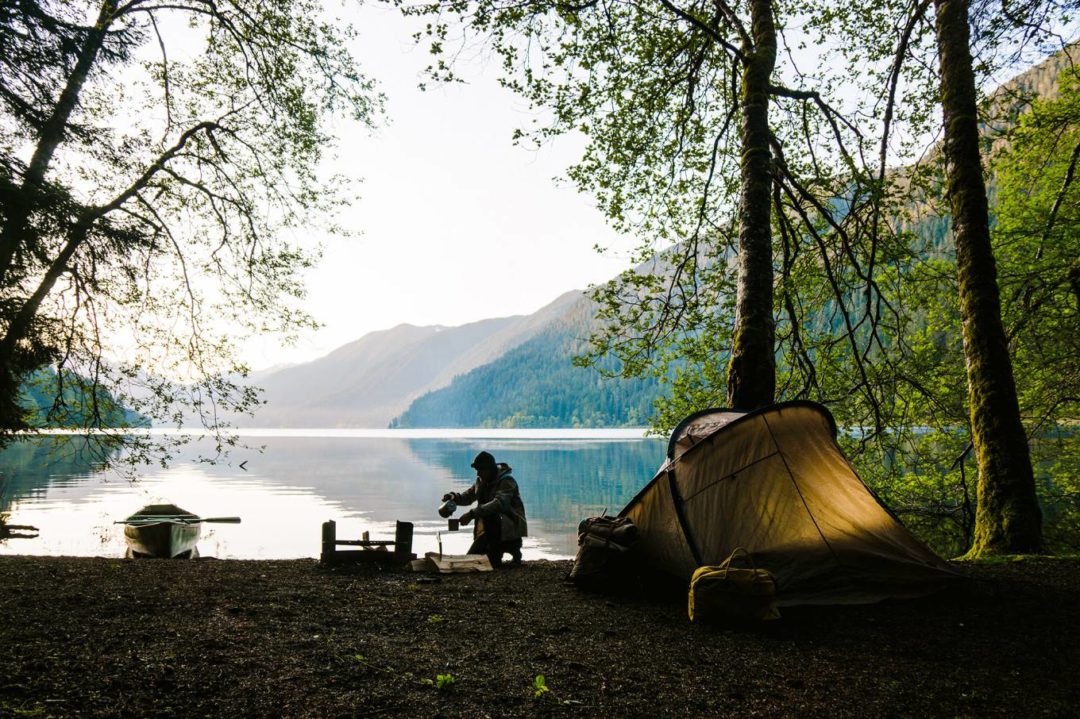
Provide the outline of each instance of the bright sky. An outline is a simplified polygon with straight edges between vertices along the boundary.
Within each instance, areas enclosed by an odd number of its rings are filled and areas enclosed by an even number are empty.
[[[496,66],[477,61],[463,67],[469,84],[418,90],[420,72],[431,57],[411,40],[412,29],[395,10],[369,3],[354,13],[359,36],[355,51],[366,73],[378,80],[388,98],[387,123],[373,134],[347,126],[339,150],[342,169],[363,179],[359,201],[340,218],[345,225],[363,233],[354,238],[326,240],[324,259],[309,278],[309,308],[326,327],[302,338],[296,348],[281,347],[277,341],[261,341],[248,348],[245,357],[253,369],[314,359],[369,332],[403,323],[457,325],[481,319],[534,312],[564,292],[606,280],[628,266],[627,251],[635,243],[614,234],[590,198],[552,180],[580,155],[581,139],[568,137],[538,151],[512,146],[512,130],[529,124],[530,110],[519,97],[497,86]],[[619,250],[602,256],[592,249],[596,243]]]

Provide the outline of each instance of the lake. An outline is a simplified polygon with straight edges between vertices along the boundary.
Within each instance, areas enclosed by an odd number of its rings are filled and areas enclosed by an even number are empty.
[[[525,543],[525,559],[572,557],[576,550],[576,530],[579,520],[603,512],[616,513],[652,476],[664,457],[666,443],[632,430],[240,430],[241,440],[250,448],[236,449],[221,464],[200,463],[199,456],[213,453],[208,439],[195,439],[166,464],[140,468],[134,481],[115,471],[101,471],[95,455],[80,437],[57,435],[20,439],[0,452],[0,511],[10,512],[9,523],[37,526],[38,538],[0,540],[0,554],[122,556],[125,549],[122,525],[113,524],[146,504],[169,502],[202,516],[241,516],[242,524],[205,524],[198,548],[202,556],[247,559],[318,557],[322,521],[336,520],[339,538],[357,538],[367,530],[373,539],[393,539],[395,520],[415,522],[414,552],[435,551],[440,540],[445,553],[464,553],[471,540],[471,526],[453,533],[435,512],[445,491],[464,491],[475,480],[470,461],[483,448],[512,466],[526,505],[530,534]]]

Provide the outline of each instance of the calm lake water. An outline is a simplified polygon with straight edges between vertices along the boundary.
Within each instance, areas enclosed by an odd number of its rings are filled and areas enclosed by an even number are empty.
[[[250,559],[318,557],[322,521],[337,520],[339,538],[357,538],[366,530],[372,538],[393,539],[395,519],[415,522],[414,552],[435,551],[440,536],[444,552],[463,554],[471,540],[471,526],[452,534],[435,511],[445,491],[466,489],[475,478],[469,462],[483,448],[512,466],[526,504],[530,533],[525,545],[526,559],[572,557],[576,550],[576,526],[583,517],[617,512],[652,476],[664,457],[665,441],[643,438],[641,430],[398,430],[254,430],[241,432],[242,442],[261,449],[235,449],[223,464],[198,463],[198,455],[210,453],[207,440],[197,440],[176,454],[166,467],[142,467],[134,482],[116,472],[101,472],[81,437],[53,436],[19,440],[0,453],[0,511],[10,511],[10,523],[39,527],[38,538],[0,540],[0,554],[122,556],[125,549],[122,526],[114,524],[148,503],[170,502],[202,516],[241,516],[241,525],[205,524],[199,550],[202,556]]]

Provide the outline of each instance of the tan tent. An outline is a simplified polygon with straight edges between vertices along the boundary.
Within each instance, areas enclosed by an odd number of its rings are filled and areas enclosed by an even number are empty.
[[[887,597],[916,596],[933,591],[958,576],[899,522],[861,480],[837,446],[835,421],[824,406],[799,400],[747,413],[711,409],[688,417],[672,433],[666,461],[654,479],[621,511],[639,527],[640,538],[635,550],[648,566],[687,580],[698,566],[719,564],[738,547],[747,549],[756,565],[774,573],[780,605],[873,602]]]

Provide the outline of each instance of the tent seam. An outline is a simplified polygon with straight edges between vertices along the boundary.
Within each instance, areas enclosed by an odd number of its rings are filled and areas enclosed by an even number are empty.
[[[761,416],[768,430],[774,444],[777,448],[777,454],[779,454],[787,472],[788,476],[816,530],[838,566],[843,567],[843,563],[833,548],[821,529],[813,513],[810,509],[802,492],[796,480],[784,453],[780,448],[779,444],[770,424],[765,416]]]
[[[746,470],[781,453],[776,451],[744,465],[721,478],[703,487],[691,495],[682,498],[683,502],[687,502],[708,489],[713,487],[720,483],[731,479],[741,472],[745,472]]]

